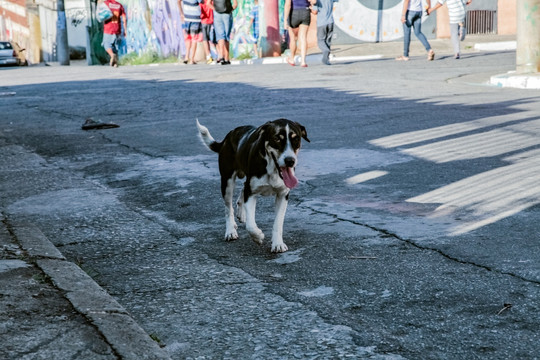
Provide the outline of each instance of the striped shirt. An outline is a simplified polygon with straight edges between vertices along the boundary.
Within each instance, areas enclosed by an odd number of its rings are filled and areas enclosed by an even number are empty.
[[[465,0],[437,0],[442,6],[446,1],[447,5],[450,19],[450,24],[454,24],[463,23],[465,20],[466,15],[465,4]]]
[[[182,0],[182,6],[184,14],[185,22],[200,22],[201,20],[201,10],[200,5],[199,5],[202,0]]]

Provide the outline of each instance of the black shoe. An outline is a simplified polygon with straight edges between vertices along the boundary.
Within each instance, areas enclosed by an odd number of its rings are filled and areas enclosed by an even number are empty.
[[[232,62],[228,61],[223,60],[221,63],[221,65],[230,65],[231,63]]]
[[[223,62],[225,60],[222,58],[220,58],[215,62],[219,64]]]

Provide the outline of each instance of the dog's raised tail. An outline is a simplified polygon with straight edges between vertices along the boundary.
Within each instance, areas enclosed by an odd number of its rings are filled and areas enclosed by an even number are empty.
[[[219,152],[222,144],[217,142],[212,136],[209,131],[207,127],[204,126],[199,123],[198,119],[196,119],[196,124],[198,129],[199,137],[205,146],[209,149],[215,152]]]

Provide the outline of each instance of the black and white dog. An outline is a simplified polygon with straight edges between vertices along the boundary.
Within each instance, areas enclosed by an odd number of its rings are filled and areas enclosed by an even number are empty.
[[[222,142],[216,142],[206,127],[197,122],[200,138],[209,149],[219,154],[219,168],[221,176],[221,189],[226,208],[226,225],[225,240],[230,241],[238,238],[237,225],[234,218],[233,201],[233,193],[235,186],[236,178],[246,178],[242,192],[237,201],[237,220],[246,223],[246,228],[252,239],[258,244],[262,244],[264,235],[255,222],[256,196],[261,195],[267,196],[275,194],[275,217],[272,234],[271,252],[284,252],[288,249],[282,238],[284,219],[290,190],[298,184],[294,169],[297,164],[297,155],[301,145],[301,137],[309,142],[305,127],[296,122],[285,119],[279,119],[268,122],[257,128],[252,126],[244,126],[234,129],[227,134]]]

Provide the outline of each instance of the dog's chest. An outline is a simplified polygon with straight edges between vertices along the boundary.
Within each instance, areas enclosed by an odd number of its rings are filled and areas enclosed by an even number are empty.
[[[253,193],[259,194],[265,196],[269,196],[277,194],[282,192],[288,190],[281,179],[277,173],[273,174],[266,174],[260,178],[256,177],[251,178],[250,187]]]

